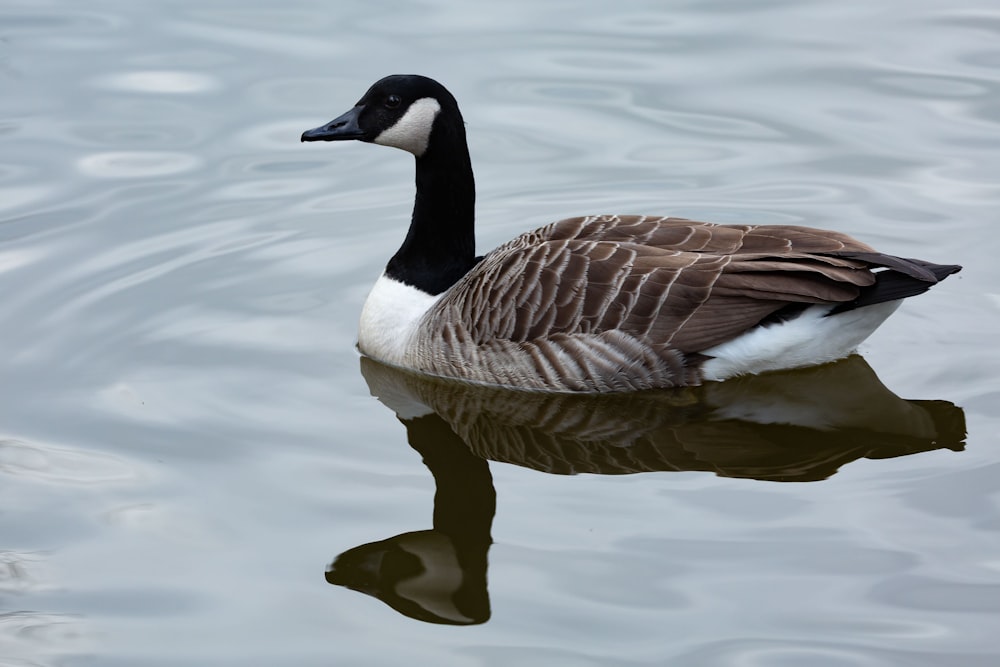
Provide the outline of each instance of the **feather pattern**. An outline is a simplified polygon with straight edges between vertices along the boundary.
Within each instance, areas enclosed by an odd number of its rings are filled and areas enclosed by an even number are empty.
[[[696,353],[739,336],[789,304],[819,304],[833,306],[851,301],[876,281],[872,266],[899,262],[843,234],[792,226],[727,226],[675,218],[603,215],[566,219],[518,237],[492,251],[434,304],[419,323],[411,356],[403,364],[428,373],[484,383],[560,391],[614,391],[697,384],[701,382]]]

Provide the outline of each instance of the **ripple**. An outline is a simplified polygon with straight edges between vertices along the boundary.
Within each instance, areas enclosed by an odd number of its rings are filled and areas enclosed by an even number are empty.
[[[293,179],[280,179],[258,180],[224,186],[215,190],[212,196],[220,199],[243,200],[254,199],[277,198],[300,195],[323,190],[327,188],[329,184],[325,179],[310,179],[297,178]]]
[[[845,85],[853,89],[861,88],[898,98],[957,99],[984,98],[997,94],[997,87],[994,82],[966,75],[960,76],[951,76],[923,71],[909,71],[886,68],[876,69],[869,67],[814,68],[809,72],[812,78]],[[773,76],[787,76],[787,73],[777,72]]]
[[[3,37],[19,34],[43,34],[48,35],[54,32],[63,30],[78,31],[82,29],[112,29],[120,26],[123,22],[121,18],[116,16],[68,11],[63,6],[57,11],[41,13],[37,12],[21,12],[5,10],[0,13],[0,23],[3,27]]]
[[[248,179],[270,181],[301,180],[310,180],[305,176],[311,172],[324,172],[330,165],[330,158],[344,157],[341,151],[321,151],[312,155],[317,159],[310,159],[308,155],[300,155],[296,157],[286,157],[277,155],[272,152],[241,154],[218,163],[215,168],[221,182],[241,182]],[[329,175],[321,176],[328,185],[330,180]]]
[[[146,178],[170,175],[192,171],[201,166],[201,159],[191,154],[175,152],[135,151],[93,153],[77,161],[77,168],[84,174],[100,178],[116,179],[129,178]]]
[[[16,665],[26,667],[34,667],[50,663],[38,661],[46,656],[61,655],[92,649],[90,640],[83,631],[80,619],[71,615],[25,611],[15,611],[0,614],[0,646],[4,653],[3,660],[5,665]]]
[[[317,111],[321,115],[328,113],[330,118],[315,118],[311,124],[305,127],[312,127],[328,120],[343,111],[357,97],[358,80],[352,77],[328,76],[330,77],[287,77],[270,79],[257,82],[244,88],[242,92],[248,100],[262,107],[288,109],[298,114],[304,109]],[[329,94],[318,95],[318,91],[330,91]]]
[[[30,265],[40,260],[49,253],[44,250],[35,248],[33,249],[18,249],[14,250],[0,251],[0,273],[11,271]]]
[[[260,233],[249,232],[243,220],[226,220],[199,224],[157,235],[151,235],[132,241],[122,240],[90,255],[62,273],[57,284],[59,289],[66,289],[65,285],[73,285],[75,297],[50,307],[45,321],[49,323],[64,323],[79,318],[91,306],[144,284],[157,281],[182,269],[203,262],[206,258],[238,252],[243,252],[255,246],[272,244],[290,233],[279,231]]]
[[[193,612],[202,608],[200,596],[194,591],[175,589],[143,585],[122,588],[105,587],[99,590],[75,590],[66,596],[67,602],[75,607],[81,607],[93,610],[94,614],[104,617],[113,616],[133,618],[140,616],[150,618],[189,615]]]
[[[923,576],[907,575],[897,577],[875,588],[871,595],[880,602],[901,607],[942,612],[961,612],[1000,615],[1000,584],[991,582],[951,581]]]
[[[169,317],[157,318],[155,330],[150,330],[146,337],[147,341],[185,340],[188,344],[195,342],[207,346],[217,346],[229,349],[239,348],[272,351],[284,350],[289,351],[321,350],[327,338],[326,332],[317,328],[309,318],[288,315],[251,317],[246,315],[204,310],[197,312],[193,309],[176,309],[168,313]]]
[[[280,33],[271,29],[250,29],[229,27],[221,23],[213,24],[206,24],[187,21],[174,21],[167,26],[173,31],[178,32],[189,38],[200,39],[233,47],[244,48],[259,52],[277,52],[283,56],[296,55],[309,58],[328,59],[342,54],[347,48],[340,46],[336,40],[306,37],[303,33]]]
[[[743,187],[734,187],[727,190],[732,195],[746,201],[758,204],[763,203],[777,204],[798,203],[833,203],[850,201],[852,194],[856,194],[855,189],[845,185],[838,185],[808,182],[797,182],[787,181],[782,183],[767,183],[753,184]]]
[[[84,140],[76,143],[96,148],[113,146],[120,149],[132,146],[148,149],[158,145],[173,148],[192,145],[198,140],[203,138],[197,128],[189,126],[158,124],[118,122],[114,123],[76,123],[71,128],[72,137]]]
[[[300,120],[287,120],[254,125],[236,135],[236,140],[239,144],[252,147],[259,150],[290,150],[298,148],[302,132],[306,129],[320,125],[329,118],[319,119],[315,118]]]
[[[38,554],[12,551],[0,551],[0,593],[7,594],[22,594],[40,592],[53,587],[44,583],[37,574],[38,565],[44,561]]]
[[[592,104],[629,106],[631,102],[631,93],[626,86],[616,83],[607,83],[590,80],[586,81],[569,82],[560,79],[547,80],[537,79],[497,79],[490,82],[487,87],[488,92],[499,99],[514,101],[521,103],[550,103],[554,101],[571,104]]]
[[[25,185],[16,187],[0,188],[0,211],[7,211],[23,207],[43,200],[51,195],[53,188],[42,186],[32,186]]]
[[[10,439],[0,439],[0,472],[19,477],[51,482],[89,485],[128,481],[136,478],[136,472],[122,460],[106,454]]]
[[[790,621],[795,628],[808,633],[821,633],[829,638],[835,633],[841,636],[855,638],[867,637],[876,639],[915,640],[940,639],[950,635],[947,626],[927,620],[864,615],[847,617],[827,615],[797,618]]]
[[[617,73],[626,73],[635,74],[641,72],[651,72],[659,69],[659,62],[655,59],[650,59],[647,53],[615,54],[604,52],[596,55],[588,50],[574,53],[561,53],[549,59],[549,64],[558,67],[562,67],[570,71],[575,70],[585,74],[589,80],[594,78],[594,72],[605,70]],[[547,67],[547,71],[551,72],[553,67]]]
[[[281,173],[290,173],[308,171],[322,167],[326,165],[326,161],[316,160],[314,161],[306,160],[261,159],[252,161],[246,165],[246,171],[272,174]]]
[[[629,152],[625,157],[631,162],[661,164],[682,163],[686,164],[707,162],[716,163],[740,157],[740,152],[727,146],[705,144],[684,146],[684,145],[648,143],[637,147]]]
[[[726,115],[701,111],[697,112],[690,112],[638,106],[634,106],[627,111],[635,116],[684,133],[696,133],[721,138],[755,139],[760,140],[784,140],[789,138],[790,134],[774,125],[746,117],[741,117],[731,114]]]
[[[810,169],[819,173],[859,177],[867,177],[884,179],[890,176],[897,176],[902,178],[915,173],[922,165],[914,159],[858,152],[860,153],[832,155],[811,160],[808,165]]]
[[[1000,68],[1000,51],[984,51],[980,52],[976,52],[965,54],[958,59],[965,64],[986,68],[996,71]]]
[[[739,639],[728,641],[716,642],[688,654],[680,664],[700,664],[733,667],[798,667],[804,665],[811,667],[894,667],[899,664],[896,660],[899,656],[886,655],[884,651],[842,644],[814,643],[798,640]]]
[[[582,25],[590,27],[594,30],[598,30],[603,34],[612,34],[620,36],[639,37],[644,36],[653,38],[659,43],[665,35],[674,34],[682,34],[681,12],[646,11],[642,12],[621,13],[613,16],[603,14],[588,20],[584,17]]]
[[[222,87],[221,82],[217,78],[195,72],[171,70],[139,70],[119,73],[105,76],[98,80],[98,85],[105,88],[132,92],[162,94],[188,94],[199,93],[216,90]]]
[[[0,182],[10,180],[15,180],[29,172],[24,165],[18,165],[7,163],[0,163]],[[2,137],[4,128],[0,124],[0,135]]]
[[[554,162],[569,161],[575,156],[579,156],[581,151],[563,143],[552,141],[544,134],[540,133],[534,136],[518,129],[506,127],[502,129],[485,128],[477,132],[472,142],[472,150],[477,154],[481,154],[486,158],[480,161],[484,164],[491,162],[523,164],[536,163],[550,164]]]
[[[260,29],[265,31],[284,30],[293,30],[297,31],[314,26],[316,22],[316,12],[307,8],[297,8],[286,3],[270,8],[255,8],[251,4],[241,5],[238,9],[226,8],[215,9],[209,4],[202,5],[192,15],[205,22],[236,28]]]
[[[982,82],[973,80],[969,78],[949,77],[919,73],[901,73],[897,74],[885,74],[873,78],[874,82],[888,91],[901,95],[941,98],[955,98],[978,97],[989,94],[991,88]]]

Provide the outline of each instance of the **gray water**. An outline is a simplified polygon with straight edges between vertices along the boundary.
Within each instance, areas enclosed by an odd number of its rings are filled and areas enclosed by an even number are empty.
[[[860,2],[423,2],[8,0],[0,6],[0,565],[0,665],[28,665],[993,665],[1000,661],[1000,289],[1000,11],[992,0]],[[459,396],[360,365],[353,341],[365,292],[402,238],[412,200],[412,160],[401,152],[366,145],[299,144],[299,134],[349,109],[373,80],[393,72],[421,72],[443,81],[462,103],[478,178],[479,251],[561,216],[608,212],[670,214],[722,222],[807,224],[845,231],[890,253],[964,265],[966,270],[904,305],[834,376],[795,373],[738,391],[720,388],[623,403],[508,405],[496,396]],[[440,570],[437,582],[418,577],[406,545],[422,539]],[[745,418],[763,405],[812,426],[749,426]],[[441,416],[399,422],[400,395],[432,404]],[[458,580],[465,586],[461,614],[441,591]]]

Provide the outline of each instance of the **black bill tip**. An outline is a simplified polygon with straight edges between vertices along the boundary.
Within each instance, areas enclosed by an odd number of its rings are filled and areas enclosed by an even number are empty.
[[[301,136],[301,142],[318,141],[363,140],[366,134],[358,124],[359,117],[363,107],[357,106],[344,114],[324,125],[303,132]]]

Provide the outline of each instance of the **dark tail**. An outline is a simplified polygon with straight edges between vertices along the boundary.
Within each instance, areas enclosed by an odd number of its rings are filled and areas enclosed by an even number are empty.
[[[837,253],[838,256],[861,260],[881,269],[875,271],[875,283],[862,289],[858,297],[833,309],[829,315],[884,302],[902,299],[922,293],[951,274],[959,272],[963,267],[956,265],[942,265],[920,260],[896,257],[877,253]]]

